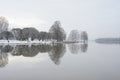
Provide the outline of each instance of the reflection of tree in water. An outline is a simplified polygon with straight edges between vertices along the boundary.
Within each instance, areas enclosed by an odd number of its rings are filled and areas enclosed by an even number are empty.
[[[78,43],[74,43],[72,44],[68,44],[68,47],[71,53],[76,54],[80,52],[86,52],[87,50],[88,44],[84,43],[80,44]]]
[[[9,45],[5,45],[7,46],[1,48],[1,51],[5,53],[11,52],[13,49],[13,47]]]
[[[81,47],[80,44],[72,43],[74,44],[68,44],[69,49],[71,53],[75,54],[79,53],[80,47]]]
[[[36,56],[40,51],[40,53],[44,53],[48,52],[51,59],[54,63],[58,65],[59,63],[60,65],[60,58],[63,57],[64,53],[65,53],[66,49],[65,45],[61,44],[57,44],[53,45],[30,45],[32,46],[26,45],[18,45],[11,47],[13,46],[8,45],[4,46],[0,46],[0,67],[4,67],[8,62],[8,54],[6,53],[10,53],[14,56],[21,56],[21,55],[25,57],[32,57]]]
[[[52,48],[52,46],[50,45],[41,45],[37,46],[39,47],[39,52],[42,53],[49,52]]]
[[[51,45],[30,45],[32,46],[26,45],[17,45],[12,53],[12,55],[17,56],[23,55],[25,57],[32,57],[36,56],[39,52],[42,53],[49,52],[51,49],[52,48]]]
[[[88,48],[88,44],[84,43],[82,44],[81,45],[81,52],[86,52]]]
[[[7,63],[8,65],[8,57],[7,53],[4,53],[0,52],[0,67],[4,67]]]
[[[15,49],[12,54],[12,55],[17,56],[24,55],[22,56],[28,57],[32,57],[36,56],[39,52],[39,49],[37,45],[31,45],[29,48],[29,45],[17,45],[15,48]]]
[[[0,67],[5,67],[6,64],[8,64],[8,55],[7,52],[12,51],[10,49],[8,49],[8,46],[7,47],[0,46]],[[2,52],[2,51],[4,51]],[[7,48],[7,49],[6,49]],[[6,50],[6,51],[5,51]]]
[[[66,51],[66,46],[62,44],[55,44],[52,48],[50,52],[49,51],[49,55],[51,59],[55,64],[59,65],[60,63],[60,58],[63,57],[63,56]]]

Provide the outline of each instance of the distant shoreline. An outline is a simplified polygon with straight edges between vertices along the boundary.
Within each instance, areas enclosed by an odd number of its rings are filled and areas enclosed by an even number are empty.
[[[99,38],[94,40],[96,41],[94,42],[100,43],[113,44],[120,44],[120,38]]]

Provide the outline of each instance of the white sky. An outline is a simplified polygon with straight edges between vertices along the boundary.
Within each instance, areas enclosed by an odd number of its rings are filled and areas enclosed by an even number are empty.
[[[89,36],[90,39],[94,39],[100,37],[120,37],[120,0],[0,0],[0,16],[4,16],[8,19],[10,24],[10,28],[13,27],[21,27],[21,28],[26,27],[35,27],[41,31],[47,31],[56,20],[62,21],[61,22],[62,26],[68,34],[72,29],[84,30],[88,32]]]

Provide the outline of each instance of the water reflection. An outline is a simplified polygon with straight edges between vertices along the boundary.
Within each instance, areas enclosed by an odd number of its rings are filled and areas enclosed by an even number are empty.
[[[69,51],[74,54],[76,54],[82,52],[86,52],[88,47],[88,44],[87,43],[77,44],[79,43],[74,43],[72,44],[68,44]]]
[[[46,44],[42,45],[44,44],[38,45],[29,45],[31,46],[27,45],[10,45],[0,46],[0,67],[4,67],[8,62],[8,54],[11,54],[13,56],[19,56],[30,57],[34,57],[40,53],[42,54],[43,53],[48,53],[48,54],[50,58],[53,62],[54,64],[59,65],[61,61],[61,59],[64,55],[66,52],[66,44],[62,44],[58,43],[60,44]],[[68,47],[71,53],[76,54],[80,52],[86,52],[87,50],[88,44],[84,43],[85,44],[68,44]]]
[[[6,64],[8,64],[8,56],[7,52],[9,52],[11,48],[9,50],[7,45],[6,47],[0,46],[0,67],[5,67]]]
[[[18,45],[13,49],[15,49],[11,54],[15,56],[20,56],[21,55],[25,57],[32,57],[36,56],[39,52],[38,46],[32,45],[31,46],[27,45]]]
[[[81,43],[81,52],[85,52],[83,53],[87,52],[88,46],[88,44],[87,43],[83,43],[82,45]]]
[[[61,64],[60,63],[60,57],[61,59],[64,55],[66,51],[66,46],[63,44],[58,44],[54,45],[49,53],[49,55],[52,61],[57,65]]]
[[[8,55],[5,53],[0,53],[0,67],[4,67],[7,63],[8,65]]]
[[[4,46],[0,46],[0,48],[1,52],[5,53],[9,53],[12,52],[13,48],[12,46],[8,45]]]

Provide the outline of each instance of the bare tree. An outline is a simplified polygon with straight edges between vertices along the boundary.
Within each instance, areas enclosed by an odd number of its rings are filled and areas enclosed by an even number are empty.
[[[86,31],[82,31],[81,34],[81,40],[86,41],[88,40],[88,35]]]
[[[62,27],[61,29],[61,26],[60,21],[55,21],[51,28],[49,29],[49,33],[53,34],[51,35],[52,37],[52,39],[54,39],[58,41],[62,41],[66,39],[66,33]]]
[[[80,35],[78,30],[72,30],[69,35],[68,37],[68,41],[79,41],[80,39]]]
[[[1,16],[0,19],[0,33],[4,31],[7,31],[8,29],[9,24],[7,19],[6,18]]]

